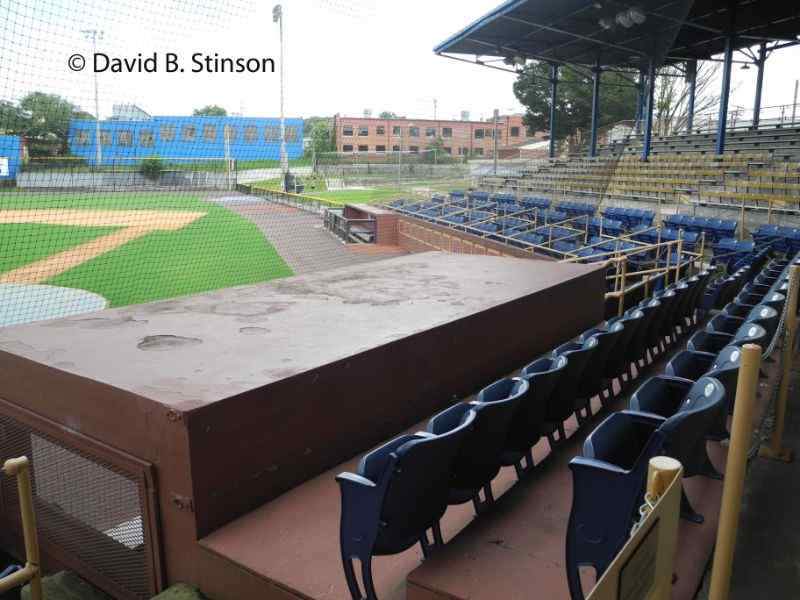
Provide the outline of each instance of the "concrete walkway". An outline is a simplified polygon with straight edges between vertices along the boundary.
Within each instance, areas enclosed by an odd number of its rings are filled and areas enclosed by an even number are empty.
[[[263,198],[241,194],[232,193],[213,197],[209,200],[220,204],[255,223],[273,245],[281,256],[296,274],[301,274],[375,261],[406,253],[398,248],[355,244],[346,245],[324,228],[322,218],[318,215],[272,202]]]

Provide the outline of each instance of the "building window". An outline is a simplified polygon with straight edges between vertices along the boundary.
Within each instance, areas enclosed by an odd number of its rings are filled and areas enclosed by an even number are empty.
[[[392,135],[395,136],[401,136],[401,127],[399,126],[393,126],[392,129]]]
[[[123,146],[127,147],[132,145],[133,136],[131,130],[120,130],[117,134],[117,143],[119,146]]]
[[[227,140],[229,144],[235,142],[236,138],[237,131],[235,127],[230,125],[225,125],[223,131],[223,140]]]
[[[385,152],[386,150],[386,146],[384,145],[376,145],[375,150],[377,152]]]
[[[175,139],[175,127],[172,125],[166,124],[160,126],[160,138],[162,142],[173,142]]]
[[[484,152],[483,148],[474,148],[473,151],[474,154],[478,156],[483,156]]]
[[[419,137],[419,128],[417,127],[409,127],[409,136],[412,137]]]
[[[425,133],[426,137],[435,137],[436,135],[436,128],[430,127],[425,129]]]
[[[297,141],[298,134],[297,133],[297,126],[287,126],[285,129],[285,141],[293,143]]]
[[[110,146],[112,143],[112,135],[111,131],[107,130],[101,130],[100,135],[101,146]]]
[[[360,126],[358,132],[358,136],[363,137],[365,137],[369,135],[369,130],[367,126]]]
[[[393,145],[392,148],[392,152],[400,152],[400,146],[398,145]]]
[[[342,134],[344,136],[348,137],[352,137],[353,135],[353,126],[351,125],[343,125]]]
[[[410,146],[410,152],[415,154],[419,152],[419,147],[417,146]]]
[[[519,137],[520,133],[520,128],[518,127],[511,127],[510,130],[510,136],[513,137]]]
[[[366,145],[359,145],[358,148],[358,152],[368,152],[368,146]]]
[[[342,151],[345,152],[352,152],[353,150],[353,146],[351,145],[343,145],[342,147]]]
[[[484,137],[484,130],[482,129],[475,129],[474,134],[475,139],[483,139]]]
[[[203,139],[206,141],[212,142],[216,141],[216,125],[206,124],[203,127]]]
[[[244,127],[244,138],[245,142],[250,143],[256,143],[258,135],[257,132],[257,127],[252,125]]]
[[[451,147],[443,147],[443,151],[447,154],[449,155],[452,154],[452,150]]]
[[[269,126],[265,128],[264,136],[266,142],[272,142],[272,143],[280,141],[280,128],[275,126]]]
[[[468,150],[464,147],[459,147],[458,152],[459,156],[462,156],[466,154],[466,150]]]
[[[447,138],[451,138],[452,136],[452,128],[450,127],[443,127],[442,130],[442,137]]]
[[[195,141],[196,137],[196,127],[193,125],[184,125],[182,128],[182,137],[183,141],[187,142],[191,142]]]
[[[77,130],[75,134],[75,142],[77,145],[84,146],[89,145],[90,136],[88,130]]]
[[[383,126],[376,126],[376,134],[379,135],[385,135],[385,127]]]
[[[529,137],[533,137],[535,136],[535,132],[530,128],[526,128],[526,136]]]
[[[144,129],[139,132],[139,145],[142,147],[153,147],[154,143],[154,135],[152,130],[148,129]]]

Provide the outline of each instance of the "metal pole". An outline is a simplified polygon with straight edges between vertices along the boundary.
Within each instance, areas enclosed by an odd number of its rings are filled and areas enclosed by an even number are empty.
[[[589,157],[593,158],[597,156],[597,140],[599,120],[600,83],[602,72],[598,64],[593,70],[593,85],[592,108],[592,113],[590,137]]]
[[[99,90],[99,87],[97,71],[93,69],[94,91],[95,117],[95,154],[96,166],[100,166],[102,162],[102,152],[100,136]],[[96,30],[84,30],[83,32],[86,37],[91,39],[93,52],[92,62],[96,53],[96,43],[98,38],[102,39],[105,32]]]
[[[646,108],[645,121],[645,127],[641,161],[648,161],[651,147],[652,133],[653,111],[655,84],[655,65],[653,59],[650,59],[648,66],[648,74],[647,83],[648,87]]]
[[[741,507],[748,452],[753,430],[753,415],[757,390],[762,348],[758,345],[748,344],[743,346],[736,393],[730,440],[724,477],[723,492],[713,563],[709,596],[709,600],[727,600],[729,594],[731,573]]]
[[[722,88],[720,98],[720,104],[718,120],[716,148],[716,154],[720,155],[724,154],[728,107],[729,101],[733,51],[733,45],[734,39],[732,35],[726,37],[725,43],[724,62],[722,80]]]
[[[693,127],[695,107],[696,91],[697,60],[692,60],[686,62],[686,68],[688,87],[687,123],[686,133],[691,134]]]
[[[752,124],[752,129],[758,129],[760,124],[760,113],[762,96],[763,80],[766,57],[766,43],[762,42],[759,49],[759,54],[757,64],[757,77],[754,104]]]
[[[759,454],[764,457],[786,462],[790,462],[793,456],[791,449],[783,447],[782,441],[785,423],[793,358],[794,345],[796,340],[797,324],[798,285],[800,285],[800,266],[794,265],[790,268],[789,288],[786,299],[785,334],[782,351],[782,373],[776,406],[775,422],[769,447],[763,445]]]
[[[557,87],[558,83],[558,66],[555,63],[551,64],[550,77],[551,91],[550,122],[549,159],[555,158],[556,150],[555,134],[556,118]]]
[[[798,99],[798,87],[800,84],[800,80],[795,80],[794,97],[793,101],[792,120],[792,124],[794,124],[796,116]]]
[[[285,91],[284,80],[284,53],[283,30],[283,12],[282,5],[278,4],[273,9],[273,22],[278,22],[279,26],[280,54],[280,131],[281,138],[280,145],[280,161],[282,177],[283,181],[282,185],[285,192],[285,187],[286,175],[288,171],[288,158],[286,152],[284,102]]]
[[[646,83],[645,79],[646,77],[646,73],[644,69],[639,69],[639,76],[636,111],[635,114],[634,129],[637,134],[641,133],[642,123],[642,119],[644,111],[645,97]]]
[[[494,108],[493,117],[493,142],[494,164],[494,176],[497,177],[498,159],[498,129],[497,129],[499,114],[499,110]]]

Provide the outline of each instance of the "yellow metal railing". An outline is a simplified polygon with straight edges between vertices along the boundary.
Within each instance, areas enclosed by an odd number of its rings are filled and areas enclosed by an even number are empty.
[[[0,594],[30,582],[30,594],[31,600],[43,600],[39,550],[30,474],[30,465],[27,456],[5,460],[3,467],[4,473],[8,476],[16,476],[23,531],[26,556],[26,564],[22,569],[0,579]]]

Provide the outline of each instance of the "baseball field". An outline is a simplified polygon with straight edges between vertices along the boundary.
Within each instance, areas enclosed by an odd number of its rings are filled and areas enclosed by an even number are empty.
[[[83,289],[103,295],[112,307],[144,302],[292,275],[292,271],[255,224],[218,204],[187,193],[81,193],[32,195],[11,192],[0,194],[0,284],[46,284]]]

